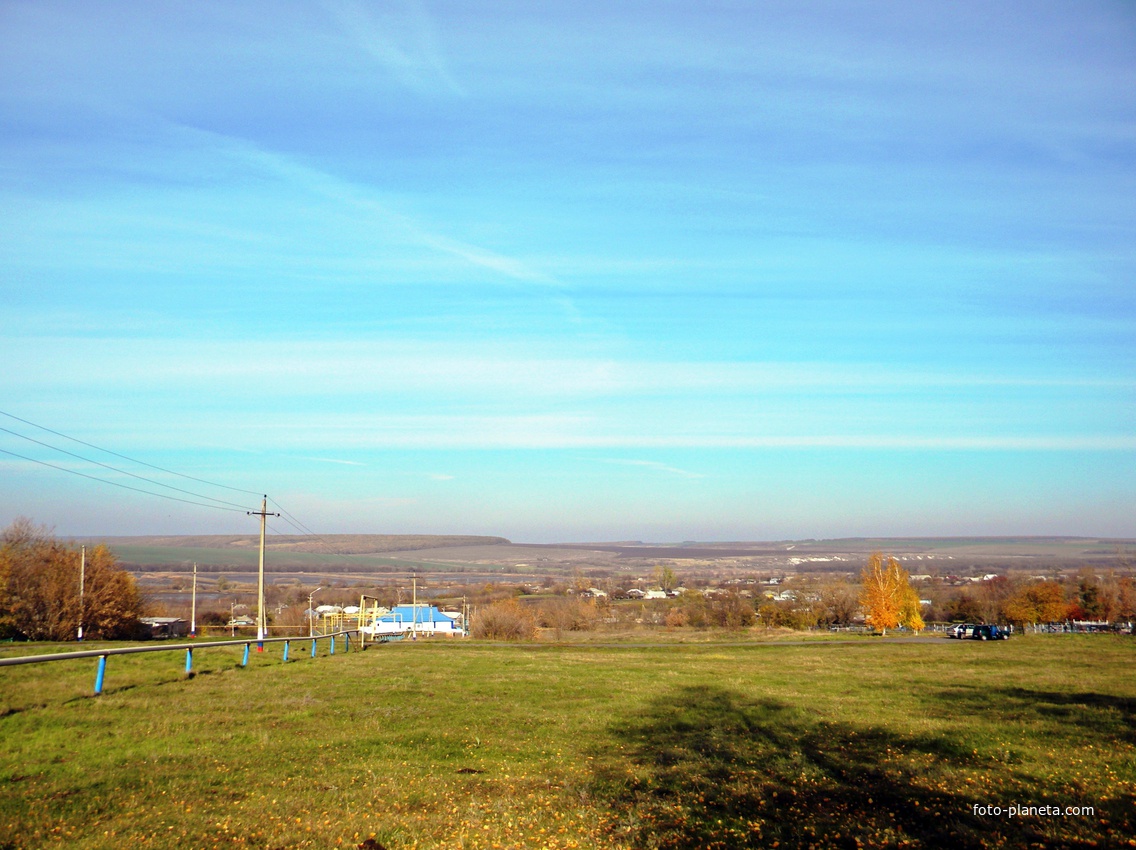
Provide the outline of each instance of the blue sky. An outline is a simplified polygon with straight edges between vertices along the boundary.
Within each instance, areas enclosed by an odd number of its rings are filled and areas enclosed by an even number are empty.
[[[0,2],[0,410],[150,464],[273,498],[315,532],[497,533],[520,541],[750,539],[893,535],[1056,534],[1136,536],[1136,8],[1126,2],[768,3],[142,3]],[[253,531],[247,516],[137,494],[41,465],[154,488],[26,438],[208,496],[256,506],[254,497],[169,477],[0,416],[0,523],[25,514],[68,535]]]

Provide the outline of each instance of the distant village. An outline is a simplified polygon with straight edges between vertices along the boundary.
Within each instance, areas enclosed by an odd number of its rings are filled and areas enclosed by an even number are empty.
[[[478,623],[489,615],[519,624],[510,627],[532,635],[645,628],[699,628],[825,630],[866,629],[858,579],[854,572],[828,573],[784,570],[774,574],[712,578],[703,574],[681,578],[674,564],[659,564],[649,576],[590,577],[581,573],[571,578],[542,577],[537,581],[504,581],[454,584],[451,577],[433,575],[416,586],[421,602],[379,602],[380,598],[409,595],[391,579],[381,594],[370,597],[351,588],[322,588],[334,601],[314,605],[305,587],[275,587],[270,597],[268,625],[273,634],[321,634],[345,628],[357,629],[377,639],[488,636]],[[929,630],[941,630],[961,622],[1017,624],[1021,628],[1090,631],[1131,631],[1136,617],[1136,590],[1133,574],[1084,568],[1062,572],[1026,573],[1018,571],[988,572],[971,575],[916,573],[908,575]],[[252,600],[229,603],[228,617],[206,603],[197,622],[177,610],[146,618],[154,637],[187,635],[194,630],[237,635],[256,628]]]

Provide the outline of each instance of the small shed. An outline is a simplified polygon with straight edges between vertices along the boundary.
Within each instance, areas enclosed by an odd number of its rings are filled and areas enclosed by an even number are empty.
[[[189,625],[187,621],[181,618],[171,617],[142,617],[140,621],[149,638],[162,639],[176,637],[183,637],[188,635]]]

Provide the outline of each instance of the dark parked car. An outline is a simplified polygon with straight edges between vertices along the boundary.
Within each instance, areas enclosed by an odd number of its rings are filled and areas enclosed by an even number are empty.
[[[971,639],[982,640],[1008,640],[1010,636],[1008,631],[1001,629],[996,625],[977,625],[969,636]]]

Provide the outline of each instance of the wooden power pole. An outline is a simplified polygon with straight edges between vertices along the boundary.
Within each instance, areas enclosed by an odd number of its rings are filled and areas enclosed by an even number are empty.
[[[248,511],[248,516],[256,515],[260,517],[259,559],[258,578],[257,645],[257,652],[263,652],[263,641],[267,633],[266,622],[264,587],[265,539],[266,517],[271,516],[280,516],[280,513],[269,513],[266,509],[267,498],[266,494],[262,500],[262,508],[260,512]]]
[[[85,571],[85,546],[82,546],[81,551],[80,579],[79,586],[79,621],[77,637],[78,641],[83,641],[84,635],[83,621],[84,617]]]
[[[195,639],[196,635],[196,597],[197,575],[197,563],[194,561],[193,572],[192,587],[190,637]]]

